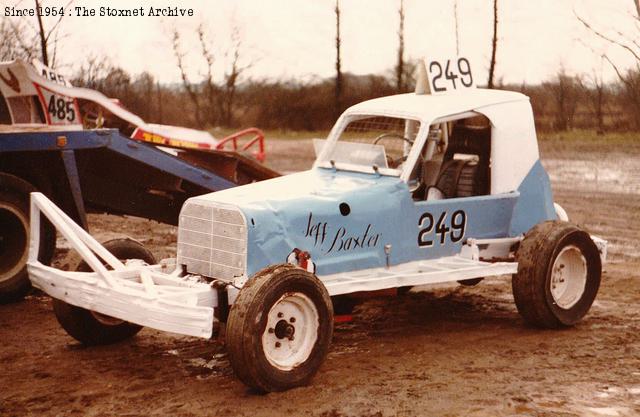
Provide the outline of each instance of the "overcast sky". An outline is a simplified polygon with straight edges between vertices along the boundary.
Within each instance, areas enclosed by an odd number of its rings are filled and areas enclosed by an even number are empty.
[[[128,0],[110,1],[76,0],[72,5],[94,8],[98,14],[100,6],[128,9],[142,6],[147,15],[148,6],[194,8],[194,16],[169,18],[146,17],[65,17],[61,28],[66,37],[58,55],[58,63],[68,71],[89,55],[105,55],[114,63],[133,73],[148,71],[163,82],[180,81],[171,47],[169,34],[175,26],[183,36],[183,50],[186,54],[191,77],[196,80],[203,71],[195,30],[199,24],[204,24],[217,56],[217,75],[221,75],[226,60],[224,53],[231,47],[230,32],[234,24],[240,29],[242,40],[242,60],[253,65],[245,74],[251,77],[275,79],[325,77],[333,75],[335,62],[335,20],[333,0],[185,0]],[[536,83],[551,77],[561,65],[570,73],[590,73],[602,69],[606,78],[613,79],[612,69],[597,56],[605,51],[621,67],[628,67],[634,61],[625,52],[596,38],[575,19],[574,11],[599,28],[615,36],[617,31],[638,35],[640,28],[634,28],[630,14],[635,11],[631,0],[499,0],[499,36],[497,77],[513,83]],[[342,71],[359,74],[380,73],[391,70],[396,61],[399,0],[341,0],[342,18]],[[456,52],[454,0],[405,0],[405,58],[454,56]],[[492,0],[457,0],[460,54],[470,58],[477,79],[486,80],[492,32]],[[31,7],[34,0],[0,0],[3,6]],[[45,6],[64,6],[68,0],[41,0]],[[35,24],[35,18],[0,17],[4,19],[31,19]],[[45,25],[52,25],[53,19],[45,19]]]

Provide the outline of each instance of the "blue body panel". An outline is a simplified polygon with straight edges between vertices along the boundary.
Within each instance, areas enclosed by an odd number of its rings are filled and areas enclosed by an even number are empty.
[[[555,218],[552,196],[547,175],[538,161],[517,191],[511,193],[430,201],[414,201],[406,183],[398,178],[320,168],[217,193],[221,201],[237,205],[245,215],[248,228],[247,275],[251,276],[266,266],[284,262],[295,247],[309,253],[319,276],[356,270],[385,266],[388,260],[391,265],[458,254],[467,238],[493,238],[517,236],[541,221]],[[390,245],[388,259],[384,246]]]
[[[525,233],[536,224],[546,220],[555,220],[557,217],[553,203],[553,197],[549,178],[539,159],[534,165],[519,187],[520,197],[516,206],[509,230],[509,236],[516,236]]]

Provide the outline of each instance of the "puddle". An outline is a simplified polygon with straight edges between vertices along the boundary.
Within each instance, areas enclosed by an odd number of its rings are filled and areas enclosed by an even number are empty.
[[[611,192],[627,194],[640,194],[640,163],[636,158],[622,157],[615,160],[596,160],[592,161],[560,159],[549,159],[542,161],[543,165],[548,171],[552,184],[566,184],[574,188],[577,183],[579,188],[592,191]]]
[[[587,407],[586,409],[592,413],[599,416],[619,416],[621,415],[619,409],[618,409],[614,407]]]

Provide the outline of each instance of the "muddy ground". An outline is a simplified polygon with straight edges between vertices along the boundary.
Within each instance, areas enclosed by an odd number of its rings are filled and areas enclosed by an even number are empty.
[[[597,299],[586,319],[574,328],[558,331],[539,330],[526,327],[516,311],[507,278],[491,278],[472,288],[450,285],[434,287],[402,297],[374,298],[357,307],[352,323],[337,324],[331,353],[311,386],[262,396],[251,394],[233,375],[221,342],[176,336],[147,329],[129,341],[112,346],[84,348],[67,335],[57,323],[48,297],[36,294],[17,304],[0,306],[0,416],[203,416],[208,415],[429,416],[640,416],[640,252],[637,248],[640,229],[640,147],[613,148],[589,145],[579,149],[561,142],[542,143],[542,155],[553,180],[555,196],[575,222],[610,241],[610,258]],[[125,233],[144,242],[159,258],[173,254],[176,237],[174,228],[139,219],[95,215],[90,218],[93,233],[103,240]],[[270,141],[271,166],[286,171],[305,169],[312,161],[310,141]],[[61,267],[73,267],[75,260],[62,243],[55,262]]]

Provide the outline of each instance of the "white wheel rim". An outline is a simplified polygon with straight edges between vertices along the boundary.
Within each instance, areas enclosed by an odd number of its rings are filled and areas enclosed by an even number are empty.
[[[318,337],[319,317],[318,310],[312,301],[305,294],[298,292],[291,292],[283,295],[272,307],[268,313],[267,324],[262,337],[262,345],[265,356],[271,365],[283,371],[289,371],[307,360],[315,345]]]
[[[555,303],[561,308],[568,309],[574,306],[581,298],[585,290],[587,278],[587,262],[580,249],[573,244],[562,249],[556,258],[553,264],[551,274],[551,294]]]

